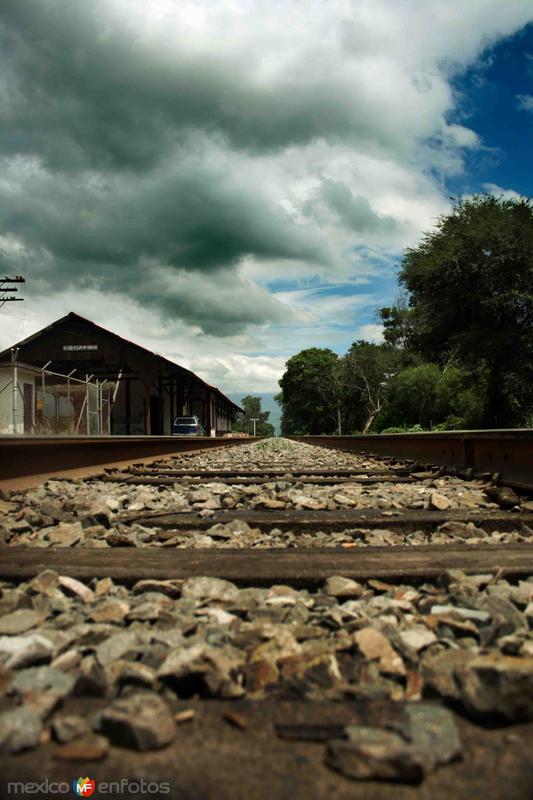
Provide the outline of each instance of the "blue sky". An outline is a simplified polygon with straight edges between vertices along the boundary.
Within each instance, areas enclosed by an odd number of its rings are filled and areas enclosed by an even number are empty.
[[[488,49],[480,60],[453,81],[454,88],[461,96],[460,110],[455,114],[455,118],[472,128],[481,136],[483,148],[466,158],[465,174],[449,179],[448,183],[451,193],[469,193],[487,191],[487,185],[492,184],[528,196],[533,195],[533,99],[528,111],[526,98],[533,96],[533,25],[530,24],[513,36]]]
[[[450,196],[484,191],[532,196],[533,154],[533,6],[530,0],[423,0],[230,0],[60,0],[46,5],[27,0],[7,0],[0,25],[0,258],[3,271],[26,275],[25,302],[1,312],[0,349],[73,310],[192,369],[230,394],[275,393],[287,358],[306,347],[328,347],[343,354],[355,339],[381,340],[377,309],[394,301],[398,290],[396,276],[403,252],[450,209]]]

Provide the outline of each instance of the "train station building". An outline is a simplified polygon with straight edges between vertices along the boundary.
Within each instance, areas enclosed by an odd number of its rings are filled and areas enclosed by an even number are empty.
[[[179,415],[194,415],[200,417],[207,435],[221,435],[231,431],[231,425],[240,408],[217,388],[208,384],[193,372],[74,313],[70,313],[0,353],[0,433],[61,434],[167,435],[171,433],[173,420]]]

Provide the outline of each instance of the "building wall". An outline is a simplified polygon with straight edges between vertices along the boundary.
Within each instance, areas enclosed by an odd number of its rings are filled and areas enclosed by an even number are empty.
[[[15,433],[19,434],[30,433],[32,430],[25,430],[24,421],[24,384],[28,384],[32,386],[33,393],[35,393],[35,381],[36,377],[35,373],[26,369],[19,367],[17,369],[17,381],[18,389],[16,405],[17,407],[17,423],[14,427],[14,416],[13,412],[14,402],[13,382],[14,376],[14,369],[11,365],[6,367],[0,367],[0,434],[11,434]],[[31,421],[34,421],[34,405],[30,414]]]

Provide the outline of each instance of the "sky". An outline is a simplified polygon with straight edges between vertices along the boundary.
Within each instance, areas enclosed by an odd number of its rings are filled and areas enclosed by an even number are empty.
[[[395,301],[401,254],[451,208],[451,197],[485,191],[508,197],[533,195],[533,6],[530,0],[424,0],[139,0],[4,0],[0,23],[0,273],[25,275],[24,301],[0,309],[0,350],[73,310],[185,366],[230,394],[275,393],[287,358],[306,347],[328,347],[341,354],[357,339],[381,340],[377,309]]]

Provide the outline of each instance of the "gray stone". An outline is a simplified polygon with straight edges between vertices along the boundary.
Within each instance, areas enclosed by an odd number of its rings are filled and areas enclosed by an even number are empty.
[[[73,694],[85,696],[106,696],[108,689],[108,683],[105,671],[101,665],[92,654],[82,659],[76,677]]]
[[[62,694],[54,690],[50,689],[45,691],[30,691],[25,693],[23,697],[24,704],[36,713],[43,720],[47,719],[53,711],[55,711],[61,704],[63,700]]]
[[[360,726],[347,726],[346,731],[349,740],[334,740],[329,742],[326,752],[325,763],[329,766],[347,777],[358,780],[377,780],[404,783],[420,783],[426,772],[426,760],[423,753],[404,740],[400,735],[390,731]]]
[[[81,662],[81,655],[78,649],[70,649],[59,655],[51,662],[51,666],[55,669],[65,672],[67,672],[75,668]]]
[[[438,510],[446,510],[450,508],[451,504],[450,500],[445,496],[437,492],[431,493],[430,502],[432,507]]]
[[[97,623],[119,623],[124,620],[130,609],[128,602],[118,600],[106,602],[91,611],[89,617]]]
[[[445,708],[427,703],[411,703],[405,708],[411,724],[411,740],[414,746],[426,753],[426,764],[428,768],[447,763],[461,756],[461,744],[452,713]]]
[[[252,529],[250,527],[244,520],[235,519],[225,524],[226,529],[231,533],[235,535],[250,533]]]
[[[364,591],[363,587],[357,581],[336,575],[328,578],[325,585],[325,590],[326,594],[336,597],[358,597],[362,595]]]
[[[484,622],[488,621],[490,618],[490,613],[486,611],[449,605],[435,605],[431,607],[431,614],[437,615],[442,614],[455,614],[464,619],[469,619]]]
[[[401,658],[392,647],[388,639],[380,632],[369,627],[357,631],[354,636],[355,641],[359,649],[368,660],[378,660],[380,671],[388,674],[405,675],[405,667]]]
[[[95,587],[94,591],[95,597],[101,597],[109,594],[113,592],[116,588],[116,587],[112,579],[108,577],[104,578],[96,581]]]
[[[18,694],[22,695],[31,691],[46,691],[51,690],[63,697],[69,695],[72,690],[75,680],[73,676],[62,672],[49,666],[39,666],[27,668],[21,671],[13,678],[8,687],[7,694]]]
[[[54,520],[59,521],[67,521],[72,519],[72,514],[64,510],[62,502],[58,500],[49,497],[40,498],[39,509],[41,514],[50,517]]]
[[[37,747],[39,743],[42,727],[42,723],[38,714],[33,710],[25,706],[23,706],[10,711],[6,711],[0,714],[0,753],[5,754],[10,754]]]
[[[128,652],[135,652],[139,645],[139,638],[133,630],[113,635],[106,639],[96,647],[96,654],[99,661],[104,667],[112,662],[121,658]]]
[[[66,743],[89,733],[89,726],[86,720],[80,716],[72,714],[62,714],[55,716],[52,722],[52,731],[55,739],[61,743]]]
[[[32,532],[32,526],[24,519],[18,520],[8,521],[7,525],[9,530],[12,534],[16,534],[27,533]]]
[[[480,588],[484,585],[488,584],[493,578],[493,574],[469,575],[458,569],[446,570],[446,576],[448,583],[448,588],[451,593],[461,596],[472,596],[477,598]]]
[[[42,594],[46,596],[54,596],[58,594],[59,578],[57,572],[50,570],[45,570],[29,582],[28,587],[29,590],[37,594]]]
[[[447,534],[452,537],[458,537],[466,539],[471,538],[486,538],[487,534],[486,531],[478,527],[471,521],[467,523],[460,521],[450,520],[437,527],[438,531]]]
[[[511,600],[518,605],[526,607],[533,601],[533,583],[529,581],[519,581],[517,586],[512,588],[511,593]]]
[[[54,648],[50,640],[36,633],[20,636],[9,636],[0,637],[0,656],[6,657],[5,666],[8,669],[18,669],[36,664],[50,661]]]
[[[233,535],[226,525],[221,523],[217,523],[208,529],[207,534],[213,538],[218,539],[231,539]]]
[[[59,583],[61,588],[71,594],[81,598],[85,602],[92,602],[94,599],[94,593],[91,589],[81,582],[69,576],[59,576]]]
[[[533,660],[533,639],[528,640],[524,641],[520,649],[520,655],[525,656]]]
[[[492,595],[487,595],[482,597],[479,603],[485,610],[489,612],[494,622],[500,620],[500,624],[498,628],[499,635],[510,634],[522,628],[527,630],[527,621],[524,615],[518,610],[514,604],[504,598]]]
[[[0,635],[14,635],[21,634],[37,626],[43,619],[43,615],[35,610],[29,609],[19,609],[9,614],[0,617]]]
[[[156,678],[155,671],[150,667],[140,662],[132,662],[119,660],[110,665],[109,671],[112,675],[115,682],[122,686],[125,685],[131,685],[142,688],[153,689]]]
[[[138,594],[148,592],[156,592],[164,594],[172,598],[179,597],[181,590],[182,580],[166,580],[144,579],[135,583],[132,589],[134,594]]]
[[[182,597],[197,600],[215,600],[223,602],[232,602],[238,599],[239,592],[238,588],[232,583],[223,579],[208,577],[193,577],[185,580],[182,586]]]
[[[510,721],[533,721],[533,658],[502,655],[496,651],[485,655],[480,655],[471,660],[465,665],[456,670],[455,675],[460,687],[461,699],[466,709],[476,716],[500,716]]]
[[[416,625],[409,629],[401,632],[397,636],[408,650],[416,653],[422,649],[437,641],[436,635],[430,630],[423,625]]]
[[[100,716],[100,730],[113,744],[141,751],[159,749],[167,745],[174,739],[176,732],[176,725],[168,707],[157,694],[149,692],[140,692],[125,698],[117,700],[105,709]]]
[[[422,656],[422,672],[425,685],[444,698],[456,700],[460,700],[460,688],[456,679],[456,672],[462,669],[476,656],[472,653],[464,650],[447,650],[438,652],[426,651]]]
[[[70,524],[70,523],[61,522],[57,527],[49,529],[47,532],[48,541],[53,545],[58,546],[70,547],[80,542],[83,536],[83,529],[81,523]]]
[[[140,603],[128,613],[127,617],[128,621],[146,621],[157,620],[160,616],[165,607],[161,604],[156,602],[143,602],[145,603]]]
[[[198,688],[215,697],[232,698],[242,696],[244,692],[243,688],[233,680],[232,674],[242,668],[245,657],[243,652],[227,645],[223,647],[210,645],[200,641],[196,641],[188,647],[182,647],[169,653],[168,657],[158,671],[156,676],[170,683],[179,695],[181,686],[187,687],[191,680],[198,684]]]

